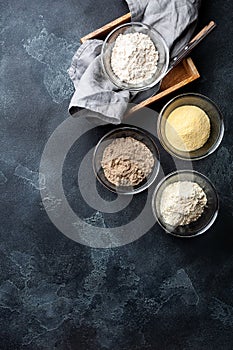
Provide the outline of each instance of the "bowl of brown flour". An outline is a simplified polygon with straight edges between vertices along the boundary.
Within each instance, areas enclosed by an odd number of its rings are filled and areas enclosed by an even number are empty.
[[[149,133],[140,128],[129,126],[123,126],[109,132],[101,138],[96,147],[93,156],[93,168],[96,176],[100,183],[111,191],[120,194],[135,194],[143,191],[149,187],[154,181],[158,174],[160,166],[160,159],[159,152],[154,139]]]
[[[132,22],[116,27],[107,37],[104,42],[101,55],[103,70],[111,82],[120,89],[126,89],[134,91],[138,91],[145,90],[157,84],[163,77],[166,73],[169,61],[169,51],[165,41],[160,33],[145,24],[136,22]]]

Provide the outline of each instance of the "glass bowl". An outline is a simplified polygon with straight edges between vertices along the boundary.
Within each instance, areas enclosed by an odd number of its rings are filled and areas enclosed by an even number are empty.
[[[145,90],[157,84],[163,77],[166,73],[168,67],[169,61],[169,50],[165,41],[161,35],[155,30],[151,28],[147,25],[142,23],[136,22],[133,22],[121,25],[114,29],[106,38],[103,45],[102,50],[101,57],[103,69],[105,73],[108,77],[111,82],[116,86],[121,89],[126,89],[134,91],[140,91]],[[157,69],[155,73],[152,78],[148,80],[136,85],[123,82],[116,76],[111,67],[111,58],[112,50],[114,46],[116,38],[121,34],[136,33],[134,32],[139,32],[145,34],[149,36],[153,42],[159,53],[159,56],[157,65]]]
[[[219,201],[217,193],[213,185],[207,177],[202,174],[195,171],[189,170],[182,170],[180,171],[176,171],[166,176],[157,186],[152,197],[152,207],[153,213],[159,224],[166,232],[174,236],[179,237],[186,238],[198,236],[208,230],[213,224],[217,217],[218,213],[219,205]],[[204,191],[207,197],[207,204],[202,214],[199,219],[187,225],[174,227],[169,225],[163,221],[160,210],[161,197],[164,190],[167,186],[178,181],[189,181],[196,182]]]
[[[143,191],[149,187],[153,183],[157,176],[159,171],[160,165],[160,158],[158,149],[155,142],[151,136],[147,132],[142,129],[134,127],[128,126],[124,126],[113,130],[104,135],[100,140],[96,146],[93,156],[93,166],[94,172],[99,182],[103,185],[109,190],[118,194],[130,195],[138,193]],[[108,181],[108,180],[105,176],[101,163],[103,155],[105,149],[111,142],[117,138],[121,138],[123,137],[131,137],[145,144],[153,154],[155,162],[152,170],[150,174],[142,181],[138,185],[134,186],[117,186]]]
[[[160,113],[158,118],[157,127],[157,131],[159,139],[162,145],[167,152],[174,156],[184,160],[198,160],[203,158],[214,152],[220,144],[222,140],[224,132],[224,127],[223,118],[220,111],[213,101],[212,101],[207,97],[203,95],[195,93],[187,93],[178,96],[169,101],[163,108]],[[206,143],[200,148],[194,151],[189,152],[179,150],[173,147],[166,137],[165,128],[168,117],[173,110],[184,105],[191,105],[196,106],[202,109],[209,116],[211,128],[210,132],[210,136]]]

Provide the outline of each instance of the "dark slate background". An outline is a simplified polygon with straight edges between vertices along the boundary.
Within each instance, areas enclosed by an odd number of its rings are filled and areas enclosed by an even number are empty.
[[[42,152],[48,138],[60,123],[68,117],[67,108],[73,89],[66,72],[73,54],[78,47],[80,37],[128,11],[126,4],[120,0],[70,0],[64,1],[9,0],[0,2],[0,97],[1,135],[0,180],[1,202],[0,281],[0,349],[59,350],[140,349],[167,350],[215,349],[228,350],[233,349],[232,262],[233,225],[232,220],[233,163],[232,112],[233,108],[232,87],[233,73],[232,26],[233,0],[204,0],[200,13],[199,29],[211,19],[217,21],[218,27],[195,51],[192,56],[202,77],[179,92],[190,91],[203,93],[213,99],[219,106],[224,116],[226,131],[222,144],[216,152],[206,159],[195,163],[194,168],[207,175],[215,185],[220,195],[221,209],[216,223],[206,234],[198,238],[186,241],[167,236],[156,224],[149,232],[136,242],[116,249],[92,249],[69,240],[52,225],[41,203],[38,182],[38,169]],[[106,225],[103,215],[92,212],[83,206],[81,215],[96,226]],[[158,110],[170,97],[153,107]],[[112,226],[116,220],[112,217]]]

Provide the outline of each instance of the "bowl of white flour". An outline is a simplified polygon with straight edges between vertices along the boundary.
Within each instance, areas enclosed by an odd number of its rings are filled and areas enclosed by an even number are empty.
[[[198,236],[208,230],[214,222],[218,214],[219,202],[217,193],[213,185],[209,179],[202,174],[198,172],[190,170],[180,170],[172,173],[166,176],[157,186],[154,192],[152,200],[152,209],[155,217],[162,228],[167,232],[175,236],[185,238]]]
[[[117,87],[121,89],[127,89],[133,91],[141,91],[150,88],[158,83],[165,75],[168,67],[169,59],[169,50],[165,41],[160,33],[145,24],[137,22],[133,22],[119,26],[108,35],[104,42],[101,55],[103,70],[111,82]]]

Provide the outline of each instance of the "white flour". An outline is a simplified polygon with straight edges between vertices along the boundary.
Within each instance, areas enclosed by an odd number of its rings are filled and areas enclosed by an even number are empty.
[[[185,225],[197,220],[202,214],[207,203],[207,198],[205,193],[202,189],[197,183],[188,181],[178,181],[167,186],[162,194],[161,199],[160,209],[163,221],[168,224],[172,226]]]
[[[116,39],[112,52],[111,59],[111,66],[113,71],[120,80],[127,83],[134,84],[139,84],[152,78],[155,73],[157,69],[157,64],[159,56],[155,46],[149,36],[145,34],[136,32],[137,33],[121,34]]]

